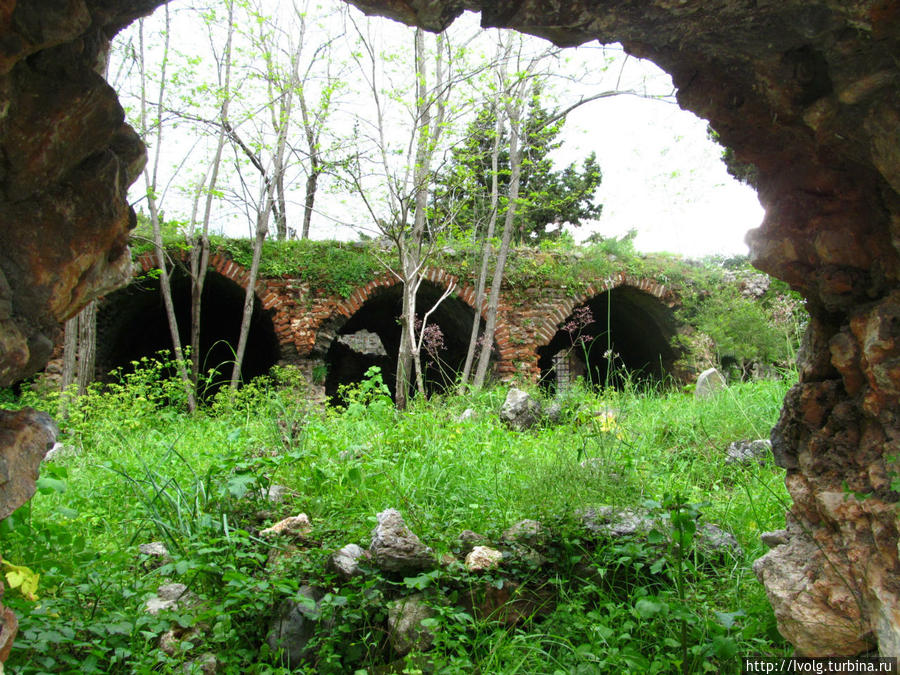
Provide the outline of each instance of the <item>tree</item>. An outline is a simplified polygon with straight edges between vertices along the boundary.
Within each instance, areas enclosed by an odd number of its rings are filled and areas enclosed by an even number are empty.
[[[407,404],[410,378],[414,379],[419,394],[425,394],[424,377],[420,354],[430,315],[453,289],[448,289],[420,319],[417,315],[417,295],[423,280],[423,272],[435,243],[435,222],[431,219],[429,206],[435,163],[447,130],[451,125],[449,101],[455,84],[465,79],[465,74],[455,69],[453,48],[446,33],[435,36],[431,50],[426,48],[426,34],[418,28],[413,33],[413,60],[411,72],[398,62],[388,63],[401,71],[387,74],[380,69],[378,45],[369,21],[362,27],[350,16],[360,48],[351,52],[371,97],[375,120],[357,119],[356,137],[361,145],[347,164],[347,181],[360,197],[381,234],[393,243],[398,262],[383,261],[400,283],[402,290],[401,331],[397,364],[395,403],[402,410]],[[389,134],[386,117],[399,112],[398,107],[409,117],[405,135]],[[400,78],[391,80],[394,88],[387,97],[382,79],[390,79],[390,74]],[[403,89],[396,85],[404,78],[412,78]]]
[[[155,102],[150,101],[148,65],[146,57],[144,35],[144,19],[139,20],[139,46],[138,63],[140,79],[140,132],[143,138],[149,139],[154,131],[155,144],[153,160],[144,169],[146,196],[154,240],[154,249],[160,271],[160,287],[163,298],[179,375],[183,383],[189,410],[196,410],[195,387],[186,368],[172,297],[167,257],[163,242],[158,205],[158,177],[164,125],[164,104],[167,80],[166,75],[169,53],[170,23],[169,8],[167,4],[164,8],[165,24],[163,49]],[[151,128],[150,107],[156,113]]]
[[[549,111],[540,104],[543,94],[540,83],[534,82],[521,136],[523,157],[520,173],[518,216],[512,239],[517,243],[531,243],[558,236],[566,223],[576,227],[585,221],[598,218],[603,207],[595,202],[595,193],[603,178],[594,152],[584,159],[580,168],[574,163],[562,169],[555,169],[550,154],[561,145],[560,137],[566,117],[558,117],[558,111]],[[504,116],[496,101],[485,101],[485,105],[471,123],[463,144],[453,149],[449,166],[439,179],[435,197],[435,210],[446,213],[448,201],[456,203],[463,194],[462,204],[454,203],[460,228],[467,231],[485,219],[482,210],[491,202],[492,182],[496,176],[499,191],[508,191],[510,177],[509,134],[503,121]],[[495,143],[499,143],[498,166],[496,172],[491,165]],[[498,139],[494,127],[500,128]]]

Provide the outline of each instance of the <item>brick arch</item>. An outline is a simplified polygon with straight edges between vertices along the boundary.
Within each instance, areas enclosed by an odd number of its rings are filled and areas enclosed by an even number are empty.
[[[627,287],[642,291],[657,298],[667,307],[672,308],[680,304],[680,299],[677,293],[670,287],[651,279],[630,275],[625,272],[620,272],[605,278],[601,283],[589,285],[581,294],[561,300],[536,329],[536,347],[543,347],[550,343],[562,323],[571,315],[575,308],[608,291],[621,287]]]
[[[282,358],[296,349],[290,317],[287,312],[281,295],[275,290],[269,288],[266,279],[257,277],[255,288],[255,294],[263,311],[272,312],[272,321]],[[249,279],[249,270],[220,252],[210,252],[207,267],[246,290]],[[140,255],[136,261],[136,274],[143,274],[159,267],[155,255],[148,252]],[[180,261],[186,263],[190,261],[187,251],[180,251]]]
[[[351,292],[349,296],[337,304],[333,312],[319,318],[314,325],[308,327],[314,334],[313,344],[308,352],[324,354],[345,322],[357,312],[374,295],[380,290],[400,285],[400,280],[390,272],[385,272]],[[439,268],[427,267],[423,271],[423,278],[446,290],[455,284],[457,297],[474,312],[478,312],[484,321],[489,305],[485,299],[480,308],[476,307],[476,291],[472,286],[465,284],[461,285],[458,277]],[[505,322],[498,321],[495,328],[494,348],[503,362],[503,351],[509,352],[510,342],[509,329]]]

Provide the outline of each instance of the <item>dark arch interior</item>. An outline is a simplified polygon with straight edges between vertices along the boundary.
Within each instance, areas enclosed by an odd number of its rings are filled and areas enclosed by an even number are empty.
[[[152,356],[161,350],[172,350],[171,338],[158,280],[142,279],[106,297],[99,308],[98,316],[97,369],[101,378],[115,368],[131,369],[132,362],[144,356]],[[215,391],[230,375],[240,331],[245,292],[243,288],[226,277],[211,271],[206,278],[202,301],[200,355],[201,373],[215,367],[218,371],[208,392]],[[259,299],[255,298],[250,330],[241,372],[242,382],[267,373],[279,358],[279,345],[270,316],[260,308]],[[182,344],[190,344],[190,317],[191,289],[188,275],[176,268],[171,278],[173,301]]]
[[[402,310],[401,286],[397,285],[377,292],[341,327],[325,355],[328,370],[325,383],[326,395],[334,400],[340,386],[361,381],[370,366],[380,366],[385,382],[394,394],[396,363],[401,334],[400,317]],[[443,300],[429,318],[428,325],[439,326],[443,345],[429,353],[424,347],[421,356],[425,371],[426,387],[430,392],[441,391],[451,386],[464,364],[475,311],[457,297],[452,296]],[[417,297],[418,316],[423,316],[440,298],[445,289],[426,281],[421,285]],[[377,335],[383,349],[348,345],[346,336],[358,336],[362,330]]]
[[[542,386],[553,390],[565,385],[565,369],[571,379],[582,375],[592,386],[610,386],[621,388],[628,382],[648,383],[663,381],[671,372],[676,355],[670,343],[675,329],[675,321],[670,309],[650,294],[629,287],[620,287],[597,295],[579,307],[565,320],[548,345],[538,349]]]

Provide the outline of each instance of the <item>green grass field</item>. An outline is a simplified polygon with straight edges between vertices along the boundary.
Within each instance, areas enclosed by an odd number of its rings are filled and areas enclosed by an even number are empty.
[[[197,655],[212,652],[225,673],[290,673],[264,642],[273,607],[307,583],[327,592],[305,662],[295,673],[561,673],[740,672],[740,654],[789,654],[751,564],[765,551],[758,534],[783,527],[787,500],[782,470],[772,464],[739,466],[725,464],[725,449],[732,440],[767,438],[791,381],[740,383],[703,402],[680,390],[591,392],[577,387],[563,396],[563,422],[522,432],[508,430],[497,417],[507,389],[499,387],[465,397],[435,397],[399,414],[372,380],[351,394],[346,410],[311,408],[291,370],[281,371],[276,380],[259,380],[189,416],[181,411],[179,388],[150,363],[121,383],[69,403],[61,440],[70,452],[43,466],[38,495],[0,525],[3,560],[40,576],[33,599],[8,587],[4,601],[20,616],[20,633],[6,670],[10,673],[201,673]],[[398,508],[413,531],[438,554],[460,558],[459,532],[467,528],[498,542],[502,531],[525,517],[541,521],[552,533],[537,562],[513,558],[489,574],[473,575],[457,562],[414,577],[393,578],[375,571],[345,583],[324,568],[329,553],[351,542],[367,548],[377,512]],[[398,659],[385,638],[386,601],[419,591],[434,608],[432,649]],[[586,537],[577,515],[579,509],[603,505],[648,509],[662,524],[649,537],[601,541]],[[714,522],[737,538],[744,554],[708,561],[690,552],[697,522]],[[167,578],[187,584],[203,601],[198,608],[153,616],[142,612],[143,604]],[[550,598],[544,603],[520,601],[517,620],[476,611],[472,599],[512,581],[524,596]],[[300,511],[309,515],[314,531],[297,551],[259,537],[259,529]],[[137,555],[137,545],[156,540],[166,542],[172,560],[155,570]],[[171,656],[159,648],[159,637],[173,626],[200,629]],[[270,504],[258,496],[271,483],[290,488],[284,503]],[[59,413],[58,399],[20,401]],[[469,406],[476,416],[457,421]]]

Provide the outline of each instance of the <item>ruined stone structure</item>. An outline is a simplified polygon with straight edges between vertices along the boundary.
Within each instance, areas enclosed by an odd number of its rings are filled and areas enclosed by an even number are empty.
[[[807,298],[812,320],[800,361],[801,381],[788,397],[772,440],[777,459],[788,471],[787,485],[793,498],[786,540],[758,562],[757,571],[773,602],[781,630],[803,654],[851,654],[876,646],[883,654],[900,655],[900,576],[895,456],[900,448],[900,106],[900,5],[894,0],[585,0],[554,4],[535,0],[355,0],[360,7],[439,30],[465,9],[481,10],[483,25],[516,27],[569,46],[593,39],[621,42],[630,53],[653,60],[673,76],[681,105],[707,119],[741,161],[755,163],[766,220],[749,237],[758,267],[789,282]],[[159,0],[7,0],[0,4],[0,367],[0,383],[9,383],[36,371],[47,358],[55,327],[89,300],[127,279],[126,233],[132,218],[123,195],[144,158],[139,140],[127,126],[113,92],[94,71],[110,35]],[[18,436],[12,430],[1,439],[0,454],[13,474],[26,471],[16,464]],[[25,416],[11,424],[34,424]]]
[[[259,279],[255,286],[256,306],[244,373],[245,379],[265,373],[274,363],[301,365],[311,383],[322,379],[313,375],[318,368],[328,372],[324,393],[334,394],[339,384],[360,380],[369,365],[380,365],[385,373],[393,372],[399,341],[400,287],[395,277],[384,272],[352,291],[346,298],[312,287],[298,275]],[[672,374],[676,355],[670,344],[677,329],[673,308],[679,303],[677,290],[649,278],[637,278],[621,272],[595,282],[577,293],[551,285],[522,289],[506,289],[501,299],[494,345],[495,376],[503,380],[516,379],[533,382],[549,374],[553,356],[572,347],[576,337],[561,329],[577,306],[594,306],[598,332],[609,332],[609,346],[626,369],[656,380]],[[141,282],[106,296],[99,309],[98,375],[170,346],[169,330],[155,282]],[[225,343],[236,344],[249,271],[223,254],[212,254],[205,298],[202,352],[207,368],[234,357]],[[439,354],[448,377],[462,369],[475,312],[486,313],[486,304],[476,310],[476,293],[469,281],[432,267],[426,273],[419,300],[428,309],[447,288],[455,292],[440,304],[431,320],[442,328],[444,345]],[[383,346],[377,358],[366,358],[338,338],[367,330]],[[187,327],[190,291],[185,280],[174,274],[173,295],[180,322]],[[154,257],[147,253],[138,259],[138,271],[147,272],[157,267]]]

